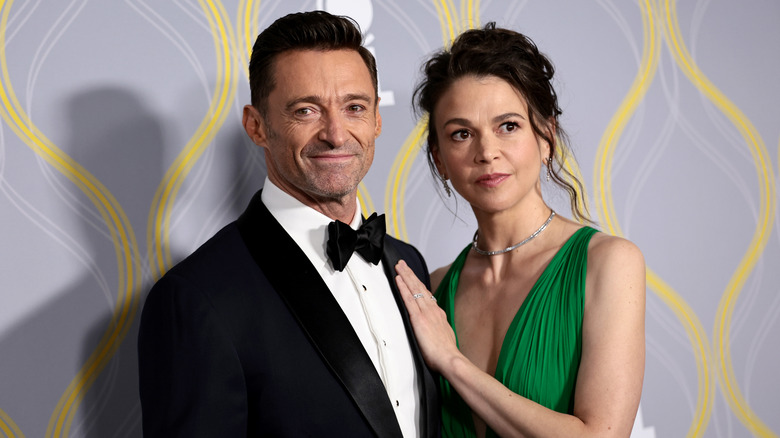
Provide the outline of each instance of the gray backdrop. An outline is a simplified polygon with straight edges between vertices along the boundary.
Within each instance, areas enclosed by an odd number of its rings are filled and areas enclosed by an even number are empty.
[[[287,12],[320,8],[352,15],[360,22],[379,63],[384,131],[378,141],[375,163],[359,193],[367,208],[387,212],[391,233],[418,246],[433,268],[449,263],[470,238],[476,226],[467,203],[441,200],[419,149],[420,129],[410,110],[411,91],[423,59],[462,30],[491,21],[528,33],[553,60],[558,70],[557,85],[578,164],[570,167],[582,176],[591,212],[603,231],[626,236],[638,244],[647,258],[647,373],[634,437],[706,436],[711,437],[777,436],[780,432],[779,367],[780,267],[777,206],[780,74],[780,3],[774,0],[718,1],[472,1],[437,0],[285,1],[19,1],[0,1],[0,350],[0,436],[57,437],[140,437],[135,348],[139,310],[151,283],[241,211],[266,174],[261,154],[240,129],[241,107],[250,100],[246,72],[247,55],[257,32]],[[545,186],[545,198],[561,213],[568,214],[566,196]]]

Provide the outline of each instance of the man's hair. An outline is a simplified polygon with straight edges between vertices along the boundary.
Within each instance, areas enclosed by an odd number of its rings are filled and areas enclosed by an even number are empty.
[[[295,50],[319,50],[323,51],[347,49],[356,51],[362,58],[371,76],[376,97],[379,90],[375,57],[362,44],[363,38],[358,24],[351,18],[344,16],[336,16],[323,11],[311,11],[290,14],[276,20],[258,36],[254,45],[249,66],[249,79],[252,105],[265,115],[268,97],[276,85],[274,75],[276,58],[282,53]]]

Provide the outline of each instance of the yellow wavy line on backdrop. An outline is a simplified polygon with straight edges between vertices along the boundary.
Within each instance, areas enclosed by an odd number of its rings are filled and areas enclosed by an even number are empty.
[[[385,211],[389,213],[390,233],[401,240],[408,241],[405,219],[405,199],[406,185],[411,168],[422,146],[422,139],[427,123],[427,116],[418,122],[405,141],[396,157],[389,173],[385,191]],[[447,0],[433,0],[438,14],[441,26],[444,45],[448,46],[457,35],[456,24],[459,19],[452,3]],[[479,1],[468,0],[467,10],[472,13],[479,8]],[[471,14],[468,18],[468,24],[474,24],[474,19]],[[457,15],[453,21],[453,14]]]
[[[653,12],[655,6],[646,1],[640,3],[643,19],[643,54],[639,72],[632,85],[631,89],[605,131],[596,156],[595,184],[600,194],[599,201],[600,215],[608,230],[614,235],[622,235],[617,219],[611,194],[611,165],[617,143],[628,121],[648,89],[657,68],[660,50],[660,34],[656,33]],[[697,366],[698,382],[697,407],[687,436],[701,436],[704,432],[711,415],[714,396],[714,383],[708,363],[711,353],[705,331],[698,317],[682,298],[648,267],[647,272],[648,284],[675,314],[681,322],[691,342]]]
[[[388,212],[390,227],[389,233],[402,240],[408,241],[408,237],[403,209],[405,197],[406,183],[411,166],[420,151],[422,140],[427,124],[427,116],[420,120],[404,142],[399,152],[396,156],[390,171],[385,191],[385,211]]]
[[[479,8],[474,8],[474,2],[466,0],[461,0],[461,5],[460,12],[461,16],[466,17],[466,28],[469,29],[474,28],[479,25],[480,21]]]
[[[55,417],[62,419],[62,415],[70,410],[74,413],[78,406],[76,402],[91,385],[95,378],[106,365],[124,338],[137,310],[139,298],[133,292],[136,284],[140,284],[141,276],[138,248],[132,228],[120,205],[109,191],[90,173],[61,150],[43,135],[24,112],[13,91],[8,70],[5,49],[5,32],[12,1],[1,1],[0,7],[3,11],[0,28],[0,62],[2,66],[3,83],[0,87],[0,113],[15,133],[36,153],[76,185],[90,200],[100,213],[110,232],[117,259],[118,269],[118,298],[109,327],[102,337],[100,342],[69,386],[59,401],[48,427],[47,434],[51,431],[53,421]],[[60,408],[65,409],[58,415]]]
[[[720,367],[720,381],[731,409],[751,432],[762,437],[777,436],[758,418],[742,395],[734,375],[731,357],[730,334],[731,320],[736,302],[747,278],[752,271],[770,236],[775,213],[775,180],[768,152],[760,135],[752,124],[740,110],[708,80],[698,67],[688,52],[679,29],[675,1],[665,0],[664,5],[667,37],[672,47],[675,60],[692,83],[728,117],[742,135],[748,146],[755,163],[760,191],[760,202],[759,223],[752,238],[748,249],[730,280],[722,297],[716,314],[713,341]]]
[[[24,435],[19,428],[7,413],[0,409],[0,431],[2,431],[5,437],[10,438],[24,438]]]
[[[237,35],[243,39],[244,44],[238,45],[242,67],[244,72],[247,72],[252,50],[253,44],[258,32],[257,26],[261,1],[247,0],[240,0],[238,8],[238,17],[236,22],[238,23]]]
[[[438,14],[441,26],[442,34],[442,39],[445,45],[449,45],[455,38],[459,32],[457,28],[458,17],[454,7],[450,0],[433,0],[433,2]],[[453,14],[456,17],[453,19]]]
[[[149,261],[154,277],[161,276],[172,264],[169,244],[170,222],[175,200],[181,186],[192,168],[211,142],[226,118],[235,94],[236,73],[232,62],[231,45],[233,30],[221,1],[212,1],[198,0],[209,21],[210,30],[214,38],[217,66],[215,92],[207,113],[193,136],[166,172],[161,183],[155,193],[148,221],[147,234],[147,242],[149,254]]]

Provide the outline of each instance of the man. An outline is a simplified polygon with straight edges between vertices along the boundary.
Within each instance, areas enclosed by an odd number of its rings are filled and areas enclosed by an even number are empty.
[[[250,64],[251,106],[244,107],[243,124],[249,137],[264,150],[268,173],[264,189],[254,196],[245,212],[167,274],[153,287],[144,306],[139,336],[140,388],[145,436],[229,437],[246,436],[375,436],[386,437],[435,436],[439,434],[439,411],[436,383],[424,364],[393,278],[395,262],[403,258],[428,285],[427,269],[421,255],[412,247],[384,235],[384,217],[361,220],[356,188],[372,163],[375,139],[381,131],[381,118],[377,111],[377,76],[374,58],[362,45],[362,36],[352,20],[319,11],[283,16],[257,37]]]

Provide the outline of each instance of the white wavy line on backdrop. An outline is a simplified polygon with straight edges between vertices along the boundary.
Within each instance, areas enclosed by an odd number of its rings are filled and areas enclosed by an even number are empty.
[[[197,6],[194,2],[187,2],[183,3],[179,0],[175,0],[174,3],[177,6],[187,15],[199,26],[205,31],[210,32],[210,28],[207,17],[201,7]]]
[[[780,317],[780,294],[775,293],[773,299],[770,304],[766,309],[766,315],[759,323],[755,333],[752,338],[746,356],[746,368],[744,372],[744,391],[746,399],[750,400],[750,389],[752,384],[755,368],[759,363],[758,354],[768,351],[773,351],[774,343],[770,346],[767,341],[770,334],[774,336],[773,326],[777,324]],[[750,290],[760,291],[763,283],[763,275],[755,275],[752,280],[755,284]],[[763,274],[765,265],[763,259],[759,261],[760,267],[760,274]]]
[[[386,1],[380,1],[376,4],[390,16],[396,20],[407,32],[415,42],[423,54],[427,54],[433,50],[427,41],[424,35],[413,19],[398,5],[398,2],[390,0]]]
[[[254,173],[258,171],[267,172],[266,166],[261,147],[256,145],[246,136],[242,127],[243,108],[242,97],[238,96],[232,103],[235,112],[231,112],[229,119],[234,119],[234,125],[226,128],[230,131],[236,129],[243,145],[246,149],[248,159],[244,159],[241,167],[232,182],[211,212],[194,238],[194,242],[204,242],[219,230],[225,224],[235,219],[232,214],[231,204],[241,208],[245,207],[237,205],[240,200],[240,195],[246,190]],[[240,46],[236,48],[231,41],[231,46],[234,62],[239,53],[245,49]],[[247,104],[251,100],[251,96],[245,96]],[[240,78],[248,78],[248,72]],[[235,161],[235,156],[230,158]]]
[[[32,3],[29,0],[22,3],[20,7],[19,6],[13,14],[9,14],[8,27],[10,28],[11,24],[16,24],[15,30],[6,30],[6,36],[5,41],[7,46],[11,40],[13,40],[15,36],[24,26],[40,4],[42,0],[38,0],[30,7],[30,11],[24,16],[20,18],[17,24],[17,18],[21,15],[26,7]]]
[[[664,58],[662,55],[659,59],[659,66],[657,75],[662,85],[662,90],[666,91],[667,98],[670,110],[656,138],[646,150],[646,154],[643,163],[629,185],[625,205],[623,209],[623,215],[625,219],[623,225],[628,236],[634,216],[630,214],[642,200],[641,195],[649,179],[653,176],[654,170],[660,160],[671,145],[670,140],[674,130],[676,121],[680,115],[679,104],[679,84],[678,75],[672,75],[673,90],[672,95],[676,99],[670,99],[668,90],[666,86],[666,77],[663,73]],[[644,112],[644,105],[639,109]]]
[[[259,27],[258,28],[261,32],[266,26],[271,24],[271,22],[279,18],[280,14],[275,11],[279,6],[283,0],[276,0],[271,2],[270,1],[262,3],[263,5],[258,12],[258,18],[257,22]]]
[[[647,353],[653,356],[663,368],[667,370],[668,374],[677,384],[676,386],[682,389],[681,394],[692,418],[695,411],[695,397],[691,396],[697,392],[695,391],[691,392],[688,384],[691,379],[680,366],[676,356],[672,356],[662,341],[657,341],[651,333],[646,336],[646,345]],[[648,300],[648,310],[656,304]],[[662,304],[658,307],[667,307]]]
[[[44,227],[43,222],[33,221],[58,243],[74,255],[92,276],[110,306],[114,306],[114,297],[105,277],[97,264],[85,249],[72,237],[25,200],[9,185],[7,196],[14,196],[18,198],[14,204],[22,211],[21,203],[30,211],[22,213],[32,220],[31,215],[36,214],[55,231],[49,232]],[[28,72],[28,81],[26,87],[26,108],[27,116],[32,120],[32,99],[36,81],[44,62],[53,48],[84,7],[86,0],[80,5],[72,1],[45,35],[42,42],[36,50]],[[102,226],[103,220],[92,208],[76,196],[67,188],[63,184],[60,177],[42,157],[36,155],[36,160],[44,178],[54,190],[63,203],[85,222],[105,237],[110,239],[108,233]],[[55,35],[56,27],[64,21],[66,22]],[[71,17],[66,16],[74,6],[78,8],[73,12]],[[55,236],[57,231],[62,237]]]
[[[93,402],[89,404],[89,410],[83,410],[86,404],[82,402],[79,406],[79,414],[75,417],[74,422],[70,429],[70,434],[76,437],[80,436],[89,437],[91,431],[95,426],[97,421],[105,409],[117,381],[120,359],[118,350],[116,354],[109,362],[107,366],[99,375],[106,379],[100,387],[93,386],[89,389],[90,393],[95,394],[95,398]]]
[[[64,249],[73,255],[75,260],[81,264],[91,275],[111,306],[113,306],[113,297],[105,277],[96,262],[90,256],[83,246],[55,223],[37,209],[15,190],[10,182],[4,176],[5,154],[5,137],[2,123],[0,125],[0,163],[0,190],[17,210],[23,216]],[[4,317],[1,325],[8,327],[14,326],[18,322],[23,320],[46,300],[33,306],[26,311],[17,313],[10,319]],[[0,328],[0,338],[4,329]]]
[[[646,112],[644,102],[640,102],[623,132],[620,139],[620,147],[615,148],[611,164],[612,171],[613,175],[618,175],[631,157],[631,154],[640,146],[639,138],[641,133]],[[598,3],[617,26],[629,47],[634,58],[636,70],[640,69],[641,63],[641,51],[639,48],[640,43],[636,39],[625,17],[612,2],[602,1],[598,1]],[[621,225],[632,216],[626,213],[621,220]],[[625,225],[623,228],[626,236],[630,236]],[[631,178],[632,182],[636,180],[636,174]]]
[[[764,314],[752,335],[748,335],[749,346],[743,362],[744,368],[742,389],[748,400],[754,371],[759,362],[758,354],[766,350],[768,337],[780,317],[780,295],[775,294],[769,307],[760,308]],[[756,320],[751,316],[758,305],[758,300],[761,295],[765,265],[763,255],[751,273],[750,281],[744,286],[739,300],[740,305],[736,306],[732,319],[731,336],[732,340],[737,339],[747,323]],[[701,93],[700,98],[705,115],[711,120],[716,130],[724,140],[720,145],[724,143],[745,160],[750,167],[754,166],[753,159],[748,149],[744,147],[744,139],[725,116]],[[716,146],[710,145],[709,150],[718,160],[713,159],[734,184],[748,205],[754,222],[758,223],[758,211],[754,190],[750,190],[749,185]],[[707,8],[711,2],[706,0],[696,2],[691,23],[691,54],[693,61],[697,59],[696,54],[698,39]],[[707,149],[699,144],[694,144],[707,155]],[[780,221],[776,215],[775,220],[776,226],[780,226]]]
[[[35,51],[31,63],[31,67],[28,73],[26,92],[27,92],[26,107],[27,114],[31,121],[33,119],[32,106],[32,102],[34,87],[41,69],[47,57],[68,28],[78,16],[86,5],[87,0],[81,0],[80,5],[77,0],[72,0],[55,21],[43,37],[42,42]],[[69,17],[68,14],[72,8],[76,8]]]
[[[528,2],[527,0],[517,2],[513,2],[509,10],[506,14],[508,23],[515,23],[518,19],[518,18],[522,11],[524,9]],[[484,4],[485,8],[489,7],[493,0],[487,0]]]
[[[765,263],[762,255],[751,273],[751,281],[744,286],[739,298],[740,305],[736,307],[732,318],[731,335],[732,339],[737,339],[747,323],[756,320],[752,316],[755,309],[764,314],[754,334],[747,336],[749,343],[748,353],[744,358],[743,390],[748,400],[754,370],[759,363],[758,355],[764,348],[772,327],[780,318],[780,297],[776,294],[769,307],[757,309],[758,300],[761,295]],[[754,166],[753,159],[747,148],[744,147],[744,139],[725,117],[704,95],[699,94],[704,113],[724,140],[724,143],[741,156],[750,166]],[[749,207],[754,223],[758,222],[758,208],[755,196],[755,191],[750,189],[747,182],[714,144],[708,149],[719,158],[717,163],[727,173]],[[697,60],[696,51],[701,28],[707,8],[711,2],[707,0],[696,2],[691,28],[691,59]],[[704,153],[703,145],[696,144]],[[778,227],[778,219],[776,215],[775,223]],[[778,234],[774,233],[777,239]]]
[[[86,0],[70,2],[42,38],[31,59],[27,77],[25,103],[27,116],[31,123],[34,118],[33,103],[36,86],[40,73],[50,53],[83,10],[87,3]],[[65,185],[60,174],[39,155],[36,155],[36,161],[43,176],[55,193],[63,202],[67,208],[73,211],[80,220],[108,240],[112,240],[103,219],[94,208]],[[88,251],[74,239],[68,236],[77,249],[73,250],[82,253],[88,268],[110,308],[114,308],[115,302],[112,290],[108,284],[101,268]],[[64,229],[57,227],[64,234]]]
[[[161,15],[148,5],[139,0],[126,0],[124,1],[162,33],[196,70],[196,76],[204,90],[207,101],[211,102],[214,98],[209,87],[209,80],[197,53],[192,48],[183,36]],[[187,181],[195,181],[191,186],[185,184],[177,199],[176,206],[172,214],[170,230],[173,236],[173,230],[184,220],[188,218],[187,214],[199,196],[207,182],[204,175],[209,174],[212,167],[214,153],[212,147],[207,147],[191,174],[187,176]],[[211,34],[211,30],[202,10],[192,11],[188,10],[187,5],[176,1],[176,5],[199,26]],[[139,8],[145,8],[152,15],[160,20],[160,26]],[[193,250],[203,242],[192,242],[185,250]],[[134,7],[134,1],[140,7]],[[148,273],[148,268],[143,271]]]
[[[246,149],[248,159],[243,159],[241,167],[210,213],[202,223],[201,227],[193,240],[196,244],[193,249],[212,236],[227,223],[235,219],[231,206],[244,207],[237,205],[240,200],[240,195],[245,192],[255,172],[260,171],[267,172],[263,155],[260,146],[255,145],[244,133],[242,127],[243,105],[244,98],[248,104],[252,96],[237,96],[230,105],[236,110],[230,114],[227,120],[233,119],[234,123],[226,128],[229,133],[236,129],[243,145]],[[236,67],[240,65],[240,54],[246,49],[241,42],[242,35],[238,35],[229,41],[229,46],[231,50],[231,56]],[[248,81],[248,72],[243,71],[239,77]],[[231,156],[231,160],[235,160],[235,156]]]
[[[428,14],[436,18],[436,22],[438,23],[438,14],[436,8],[432,5],[437,1],[441,0],[416,0],[417,4],[421,6]]]
[[[257,164],[255,160],[251,159],[249,160],[243,160],[242,166],[231,184],[221,197],[217,205],[213,207],[211,214],[207,216],[204,225],[194,239],[197,242],[204,242],[218,231],[225,224],[235,219],[232,215],[232,210],[230,206],[238,204],[240,195],[246,190],[249,183],[254,172],[258,170]],[[261,147],[252,144],[255,147],[249,151],[250,156],[255,155],[259,155],[253,150]],[[249,148],[251,148],[244,140],[243,144]]]
[[[197,54],[188,42],[177,30],[170,22],[141,0],[125,0],[125,3],[136,12],[153,27],[159,31],[184,57],[192,67],[195,74],[199,81],[208,100],[211,100],[211,91],[208,86],[208,80],[203,66],[199,61]]]
[[[81,5],[73,0],[58,17],[46,33],[36,49],[30,62],[25,89],[26,94],[25,103],[25,110],[30,121],[34,120],[33,102],[34,94],[39,75],[50,53],[87,4],[87,0],[82,0]],[[54,171],[52,167],[38,154],[37,163],[45,178],[60,198],[81,220],[107,239],[112,240],[110,235],[105,227],[104,219],[98,214],[93,205],[80,198],[64,185],[60,178],[60,173]],[[112,297],[110,302],[114,302]]]
[[[732,123],[717,109],[712,102],[707,99],[705,93],[698,93],[705,112],[712,121],[715,127],[722,136],[731,140],[728,144],[753,167],[753,159],[749,149],[744,147],[744,139],[734,127]],[[709,5],[710,1],[706,0],[704,1],[698,1],[695,5],[693,16],[691,23],[691,33],[689,37],[690,54],[693,61],[698,65],[696,53],[697,53],[698,40],[700,33],[700,29],[703,24],[706,10]]]

